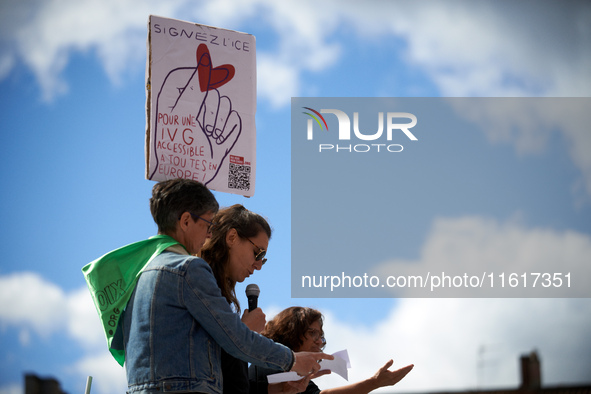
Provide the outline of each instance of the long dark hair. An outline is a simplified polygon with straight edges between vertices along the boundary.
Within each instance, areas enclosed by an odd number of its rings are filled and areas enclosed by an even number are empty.
[[[235,293],[235,288],[236,282],[228,277],[229,250],[226,240],[226,235],[231,229],[235,229],[238,235],[242,238],[256,237],[263,230],[270,240],[272,231],[270,226],[266,220],[260,215],[250,211],[240,204],[235,204],[233,206],[220,210],[213,219],[212,237],[207,240],[204,246],[201,250],[200,255],[212,268],[214,275],[223,295],[230,304],[233,304],[237,312],[240,312],[240,306]]]

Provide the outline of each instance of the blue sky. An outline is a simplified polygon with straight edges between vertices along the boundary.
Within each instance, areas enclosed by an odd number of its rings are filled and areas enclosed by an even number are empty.
[[[269,263],[251,279],[261,287],[260,304],[269,317],[289,305],[311,305],[325,312],[328,353],[347,348],[352,358],[351,380],[369,377],[391,357],[399,367],[413,362],[417,367],[393,391],[516,387],[519,382],[518,357],[537,348],[541,358],[544,384],[588,382],[591,375],[591,302],[587,299],[350,299],[291,298],[291,97],[589,97],[591,90],[591,6],[581,2],[397,1],[370,2],[212,1],[2,1],[0,16],[0,101],[2,105],[3,184],[1,209],[3,258],[0,267],[0,393],[21,393],[24,371],[58,378],[67,392],[82,392],[87,375],[94,375],[93,393],[124,392],[124,372],[109,356],[80,268],[109,250],[153,235],[156,229],[149,214],[148,200],[153,183],[144,179],[146,20],[152,14],[243,31],[257,36],[257,188],[254,198],[215,193],[222,205],[241,203],[267,217],[275,230],[269,249]],[[438,182],[437,196],[409,193],[403,197],[429,207],[421,212],[397,211],[395,230],[404,236],[396,242],[386,237],[366,240],[354,221],[337,222],[305,246],[329,258],[337,248],[354,253],[371,243],[373,264],[428,263],[438,259],[533,264],[585,263],[591,256],[591,133],[557,124],[544,128],[504,129],[500,123],[466,137],[462,145],[445,146],[450,155],[435,154],[420,162],[404,161],[423,175],[416,183],[417,191],[431,190],[426,186]],[[330,203],[309,189],[310,202],[317,211]],[[321,377],[319,387],[343,384],[339,377]],[[388,190],[377,184],[372,192],[382,197]],[[377,227],[384,217],[370,216]],[[365,214],[362,206],[354,208],[355,215]],[[351,245],[350,237],[362,244]]]

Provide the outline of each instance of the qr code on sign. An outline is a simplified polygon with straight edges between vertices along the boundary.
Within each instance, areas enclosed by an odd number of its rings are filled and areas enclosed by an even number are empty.
[[[229,163],[228,186],[230,188],[244,190],[250,190],[250,185],[251,167],[246,165],[241,165],[233,163]]]

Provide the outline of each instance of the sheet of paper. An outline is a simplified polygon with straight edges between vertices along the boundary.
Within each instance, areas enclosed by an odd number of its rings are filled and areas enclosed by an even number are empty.
[[[333,354],[335,360],[323,360],[320,362],[321,370],[328,370],[341,376],[346,380],[348,380],[348,368],[350,368],[350,364],[347,349],[340,351]],[[269,384],[300,380],[303,377],[294,372],[285,372],[266,376]]]
[[[321,371],[329,369],[331,373],[335,373],[341,376],[348,381],[348,368],[350,368],[350,363],[348,355],[347,350],[343,350],[332,354],[334,355],[334,360],[322,360],[320,363],[321,367]]]
[[[300,376],[295,372],[282,372],[284,373],[279,373],[266,376],[269,384],[285,382],[290,381],[296,381],[302,379],[302,376]]]

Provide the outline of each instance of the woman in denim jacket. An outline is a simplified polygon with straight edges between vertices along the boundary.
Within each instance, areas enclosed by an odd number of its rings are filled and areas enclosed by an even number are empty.
[[[275,343],[250,330],[232,309],[222,294],[209,265],[202,259],[192,255],[199,252],[206,239],[210,237],[212,221],[218,207],[214,197],[202,184],[193,181],[177,179],[160,183],[154,186],[150,203],[152,215],[158,227],[159,234],[166,234],[179,242],[152,259],[143,269],[122,317],[123,337],[129,393],[150,393],[165,392],[188,393],[222,393],[221,349],[238,358],[257,365],[284,370],[293,370],[304,376],[319,370],[318,360],[333,357],[322,353],[294,353],[286,347]]]

